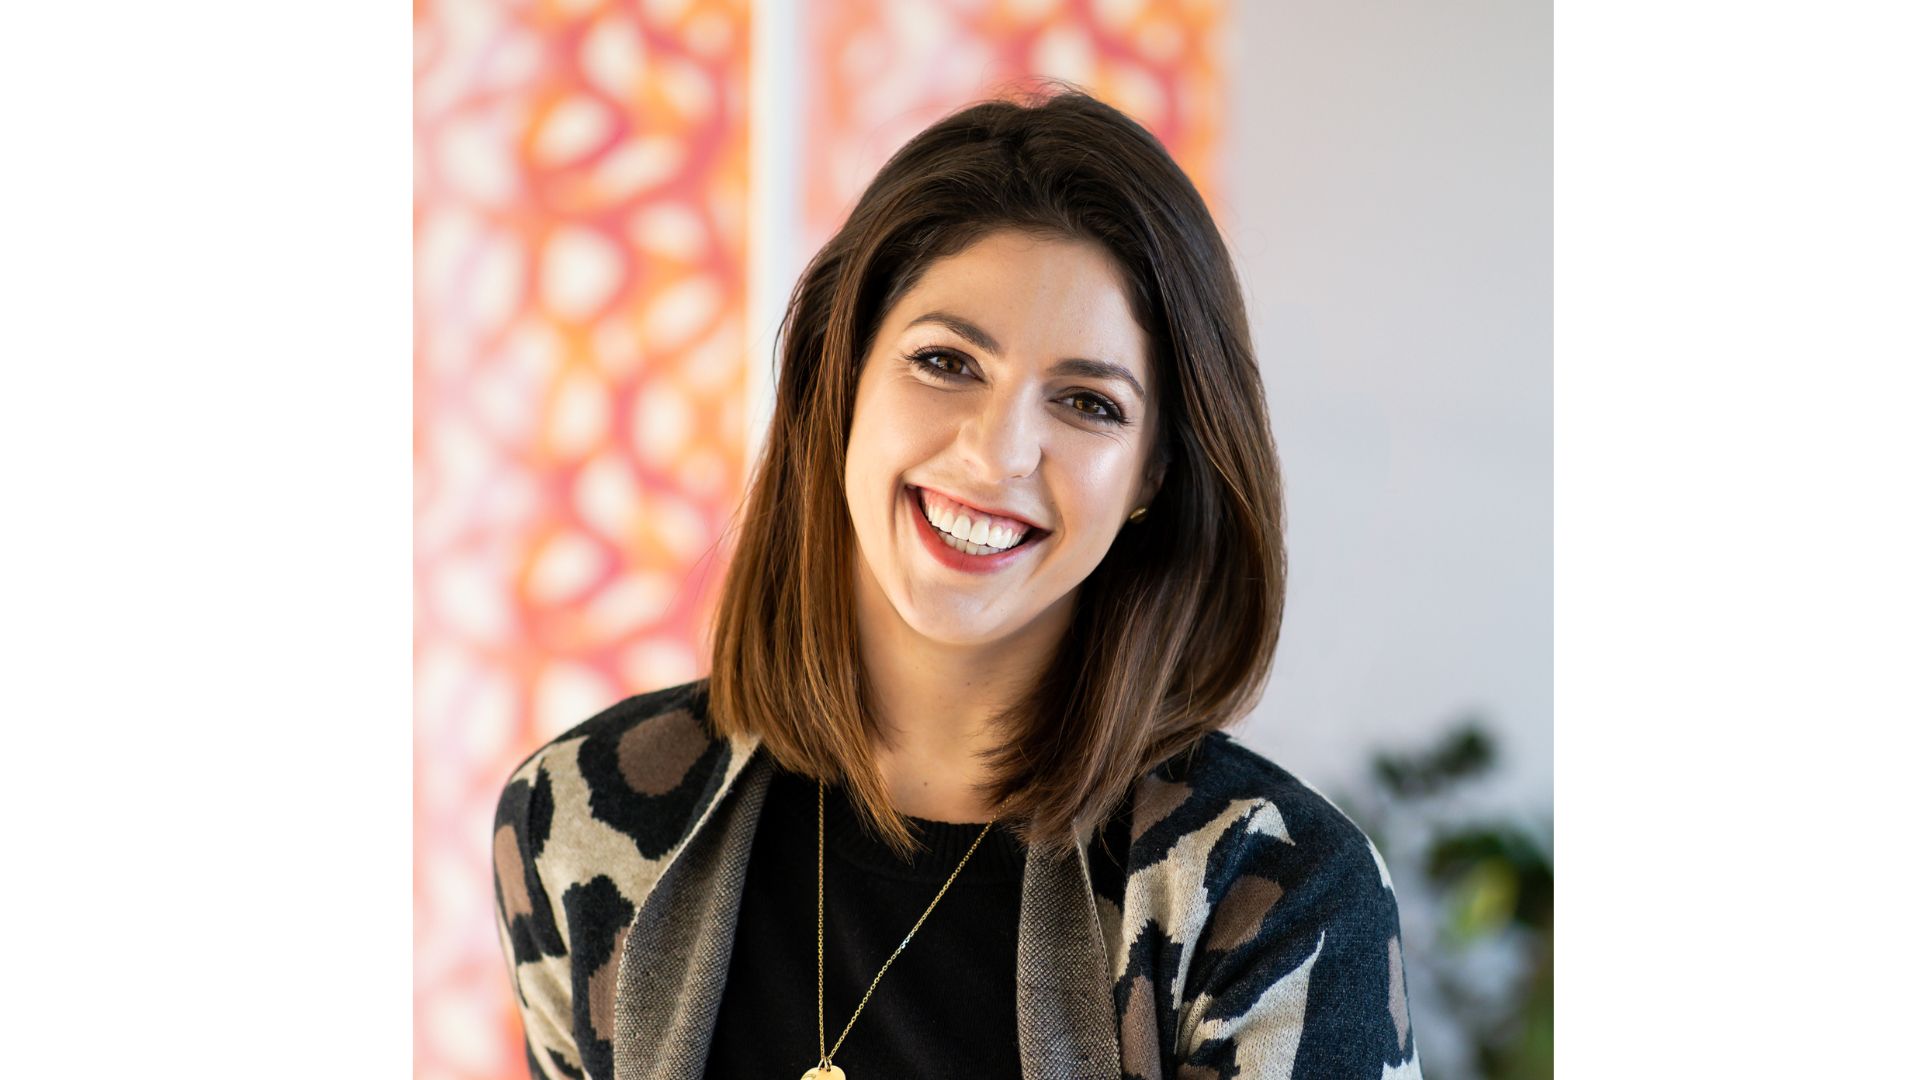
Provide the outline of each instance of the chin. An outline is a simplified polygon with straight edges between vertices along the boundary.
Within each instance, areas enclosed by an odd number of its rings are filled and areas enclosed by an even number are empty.
[[[1037,609],[1022,604],[1022,610],[1013,612],[968,606],[963,602],[914,606],[896,604],[895,609],[909,628],[930,642],[956,647],[982,647],[1006,642],[1011,639],[1036,633],[1044,634],[1043,625],[1063,624],[1070,616],[1076,589]]]
[[[991,644],[1015,633],[1020,627],[1005,619],[993,617],[981,612],[963,611],[944,611],[934,612],[906,609],[902,611],[903,620],[912,630],[929,641],[952,646],[979,646]]]

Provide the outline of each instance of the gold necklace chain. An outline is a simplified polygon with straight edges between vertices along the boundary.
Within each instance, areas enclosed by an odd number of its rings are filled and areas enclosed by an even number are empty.
[[[804,1075],[802,1080],[845,1080],[845,1074],[831,1063],[832,1053],[837,1051],[886,970],[900,954],[942,897],[997,819],[997,814],[987,823],[927,908],[881,967],[830,1051],[826,1046],[824,1018],[824,782],[818,782],[818,807],[819,839],[817,869],[817,1010],[820,1043],[822,1050],[819,1065]]]

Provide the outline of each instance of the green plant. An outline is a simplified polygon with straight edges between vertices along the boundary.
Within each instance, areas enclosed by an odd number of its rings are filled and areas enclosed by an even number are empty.
[[[1501,816],[1473,806],[1472,792],[1499,765],[1495,739],[1471,716],[1450,727],[1434,744],[1411,752],[1378,752],[1371,762],[1372,789],[1349,800],[1357,820],[1376,840],[1394,873],[1407,939],[1408,973],[1424,1070],[1431,1080],[1544,1080],[1552,1075],[1552,936],[1553,876],[1549,820],[1537,826],[1510,814]]]

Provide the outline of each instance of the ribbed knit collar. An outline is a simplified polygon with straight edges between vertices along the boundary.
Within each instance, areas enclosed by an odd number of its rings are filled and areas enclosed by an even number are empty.
[[[844,787],[835,784],[826,789],[825,812],[826,843],[830,855],[840,857],[869,872],[898,879],[944,883],[985,827],[985,823],[940,822],[906,815],[905,819],[922,844],[911,861],[900,861],[881,840],[867,832]],[[1009,883],[1021,880],[1026,860],[1026,848],[1002,823],[995,823],[955,880],[954,889],[969,883]],[[773,813],[791,813],[804,827],[805,835],[816,838],[816,782],[784,770],[777,770],[767,799]]]

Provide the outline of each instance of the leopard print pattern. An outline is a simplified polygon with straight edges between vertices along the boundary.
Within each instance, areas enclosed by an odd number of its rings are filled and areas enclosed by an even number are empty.
[[[1150,770],[1087,845],[1086,865],[1106,952],[1122,1080],[1225,1080],[1232,1077],[1356,1077],[1416,1080],[1420,1075],[1407,1001],[1397,911],[1386,866],[1362,832],[1318,793],[1222,731]],[[696,830],[747,763],[743,747],[718,738],[705,723],[703,680],[628,698],[543,745],[512,773],[498,802],[493,844],[497,922],[524,1028],[529,1075],[537,1080],[613,1076],[614,991],[627,928],[682,841]]]

